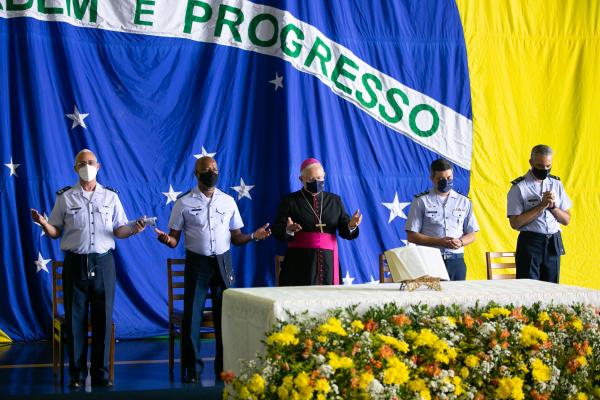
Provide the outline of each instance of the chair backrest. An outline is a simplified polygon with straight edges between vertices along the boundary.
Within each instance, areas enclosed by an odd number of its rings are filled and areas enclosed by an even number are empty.
[[[279,286],[279,280],[281,269],[281,265],[283,262],[285,257],[280,255],[275,255],[274,262],[275,260],[275,286]]]
[[[516,273],[515,252],[486,252],[487,278],[488,280],[511,279],[516,279]]]
[[[380,283],[389,283],[393,282],[393,281],[389,268],[387,261],[385,257],[384,253],[380,253],[379,256],[379,273]]]
[[[168,305],[169,315],[172,315],[174,310],[183,311],[184,289],[184,273],[185,259],[176,259],[168,258],[167,261],[168,283]]]
[[[52,270],[53,308],[53,319],[60,316],[64,315],[63,283],[62,278],[63,262],[54,260],[52,263]],[[59,308],[59,305],[62,305],[62,309]]]

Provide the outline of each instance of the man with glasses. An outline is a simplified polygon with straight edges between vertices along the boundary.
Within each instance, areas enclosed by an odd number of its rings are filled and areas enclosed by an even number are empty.
[[[548,145],[538,145],[532,148],[529,163],[531,168],[525,175],[514,180],[507,196],[507,214],[511,227],[519,232],[515,259],[518,279],[533,279],[558,283],[560,271],[560,256],[564,254],[564,249],[559,225],[568,225],[571,218],[569,210],[573,204],[566,193],[562,183],[558,177],[550,174],[553,152]]]
[[[113,385],[109,379],[108,366],[115,286],[115,266],[112,252],[115,247],[114,237],[124,239],[145,229],[143,218],[133,224],[129,224],[116,190],[103,186],[96,181],[96,176],[100,166],[93,152],[85,148],[76,155],[74,169],[79,177],[78,183],[73,186],[68,186],[58,191],[55,205],[48,220],[35,209],[31,210],[33,220],[40,224],[45,233],[52,239],[61,238],[60,248],[65,252],[63,272],[63,289],[66,327],[68,342],[70,388],[82,388],[88,375],[87,360],[88,324],[90,319],[92,331],[91,365],[90,373],[92,386],[108,387]],[[88,318],[88,308],[92,317]]]
[[[300,174],[301,189],[286,196],[281,201],[273,228],[274,237],[287,242],[287,248],[281,268],[279,285],[284,286],[338,285],[342,279],[338,255],[337,234],[348,240],[356,239],[359,234],[359,225],[363,219],[359,209],[350,217],[346,212],[340,196],[336,194],[324,191],[325,183],[325,172],[320,161],[314,158],[308,158],[300,166]]]

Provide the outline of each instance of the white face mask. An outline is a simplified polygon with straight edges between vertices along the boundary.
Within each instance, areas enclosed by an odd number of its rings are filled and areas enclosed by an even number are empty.
[[[84,181],[89,182],[95,179],[98,171],[96,166],[86,165],[85,165],[78,170],[79,177]]]

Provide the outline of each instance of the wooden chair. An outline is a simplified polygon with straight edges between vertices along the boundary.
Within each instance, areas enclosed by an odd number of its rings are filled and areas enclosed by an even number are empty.
[[[279,286],[279,281],[281,269],[281,265],[284,261],[285,257],[280,255],[275,255],[274,262],[275,260],[275,286]]]
[[[175,259],[167,258],[168,285],[168,300],[169,322],[169,372],[171,379],[173,378],[174,366],[175,338],[179,338],[181,347],[181,337],[183,322],[184,281],[184,277],[185,259]],[[201,334],[201,338],[214,338],[215,334],[212,307],[212,301],[209,307],[206,305],[206,301],[212,300],[210,290],[206,298],[202,321]],[[183,380],[183,363],[180,362],[180,367],[181,377]]]
[[[52,268],[53,307],[52,339],[53,357],[53,372],[55,376],[59,373],[60,381],[63,382],[64,378],[64,347],[66,339],[63,290],[62,271],[64,263],[61,261],[52,261]],[[109,379],[114,382],[115,345],[115,326],[113,321],[111,333],[109,360]],[[88,322],[88,332],[91,332],[91,323]]]
[[[486,252],[487,278],[488,280],[511,279],[516,279],[516,273],[515,252]]]
[[[380,253],[379,256],[379,271],[380,283],[392,283],[393,281],[389,268],[387,261],[385,257],[384,253]]]

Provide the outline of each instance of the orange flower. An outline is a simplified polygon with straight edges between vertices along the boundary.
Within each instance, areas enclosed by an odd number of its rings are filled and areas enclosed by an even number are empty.
[[[318,350],[319,353],[323,355],[324,355],[328,352],[327,351],[323,346],[320,346]]]
[[[313,347],[314,343],[310,338],[307,338],[304,343],[305,350],[307,351],[311,351]]]
[[[490,342],[490,348],[491,348],[495,347],[498,343],[496,339],[492,339]]]
[[[424,372],[429,375],[432,376],[437,376],[441,373],[441,369],[439,367],[437,363],[434,363],[424,366]]]
[[[225,371],[221,372],[220,376],[222,381],[225,383],[230,384],[233,380],[235,378],[235,374],[233,371],[229,370],[227,371]]]
[[[473,327],[474,321],[473,317],[471,315],[467,314],[465,316],[464,314],[463,321],[464,325],[469,329],[470,329]]]
[[[377,324],[374,320],[370,319],[365,325],[365,330],[372,332],[376,330],[378,325]]]
[[[501,346],[503,349],[507,349],[509,347],[509,343],[507,341],[503,341],[505,342],[502,342]]]
[[[385,344],[381,346],[380,350],[380,354],[382,358],[387,359],[392,358],[390,357],[394,356],[394,351],[387,345]]]
[[[399,314],[401,315],[396,315],[392,317],[393,322],[397,325],[399,326],[408,325],[411,323],[411,319],[407,316],[404,314]]]
[[[352,350],[351,355],[353,356],[358,352],[360,351],[361,347],[361,345],[359,344],[355,344]]]
[[[483,400],[485,399],[485,395],[481,393],[477,393],[475,397],[474,396],[474,400]]]
[[[357,388],[359,385],[359,378],[357,377],[353,377],[351,380],[351,387],[353,388]]]
[[[501,332],[500,337],[501,339],[505,339],[509,337],[510,336],[510,332],[506,329],[505,329]]]
[[[547,392],[543,394],[538,393],[535,389],[532,389],[530,393],[533,399],[534,400],[548,400],[550,396],[550,392]]]

